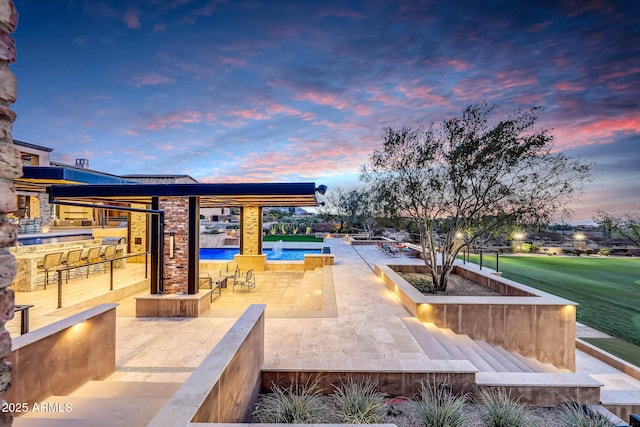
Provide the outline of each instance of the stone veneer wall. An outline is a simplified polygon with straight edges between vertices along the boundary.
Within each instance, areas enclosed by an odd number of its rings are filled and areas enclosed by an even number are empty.
[[[129,215],[129,231],[128,242],[131,254],[142,253],[146,252],[148,239],[147,230],[147,214],[140,212],[131,212]],[[147,207],[141,204],[131,204],[132,208],[146,209]],[[137,257],[129,259],[133,262],[137,261],[144,262],[144,259],[136,260]],[[139,243],[136,243],[136,239],[139,239]]]
[[[51,221],[51,204],[49,203],[48,194],[44,193],[39,193],[38,195],[39,203],[39,207],[40,217],[42,221],[41,225],[50,225]]]
[[[262,232],[261,219],[262,217],[261,212],[261,208],[256,206],[244,206],[242,210],[242,243],[243,255],[260,255],[261,253]]]
[[[164,211],[164,263],[165,293],[187,292],[188,272],[188,222],[189,202],[188,197],[163,197],[159,199],[159,208]],[[169,246],[170,238],[170,233],[174,232],[174,258],[169,258],[170,250]]]
[[[12,126],[16,116],[9,106],[16,101],[17,91],[17,82],[15,77],[8,67],[9,63],[15,62],[16,55],[15,42],[11,35],[15,30],[18,19],[17,12],[12,0],[0,0],[0,398],[11,387],[11,366],[5,361],[11,354],[12,343],[10,334],[4,327],[6,322],[14,317],[14,291],[7,289],[11,284],[15,276],[17,267],[14,257],[6,248],[15,245],[17,238],[17,227],[7,221],[7,213],[13,212],[17,208],[15,187],[12,180],[22,176],[22,167],[19,152],[13,144],[12,133]],[[12,419],[11,414],[0,410],[0,425],[12,425]]]

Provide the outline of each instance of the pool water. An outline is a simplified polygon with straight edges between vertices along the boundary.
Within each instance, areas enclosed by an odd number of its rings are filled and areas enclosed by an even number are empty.
[[[280,255],[281,256],[274,256],[272,249],[266,249],[262,252],[267,255],[267,260],[296,260],[300,261],[304,260],[304,254],[321,254],[321,249],[282,249]],[[200,248],[200,260],[232,260],[235,254],[239,254],[239,249],[235,248]]]
[[[53,243],[57,243],[75,241],[89,240],[93,239],[92,234],[82,234],[78,235],[74,235],[58,236],[46,237],[24,238],[20,238],[18,239],[21,244],[27,246],[32,245]]]

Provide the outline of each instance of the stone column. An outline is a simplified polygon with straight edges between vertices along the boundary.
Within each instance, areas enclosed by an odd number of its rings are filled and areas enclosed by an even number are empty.
[[[163,252],[164,256],[164,287],[165,293],[173,293],[180,292],[187,293],[188,271],[188,223],[189,201],[188,197],[161,197],[159,201],[160,209],[164,211],[164,248]],[[173,237],[173,252],[170,246]]]
[[[241,212],[240,249],[240,254],[233,258],[239,263],[241,270],[247,270],[252,269],[256,271],[264,271],[266,263],[266,255],[262,255],[262,209],[258,206],[243,206]]]
[[[11,338],[9,333],[5,328],[5,323],[14,317],[14,291],[8,289],[16,274],[17,265],[13,256],[6,248],[15,244],[17,239],[17,227],[7,221],[7,213],[16,210],[16,194],[13,180],[22,176],[22,167],[19,152],[13,145],[12,132],[12,126],[16,116],[9,106],[16,101],[17,91],[16,79],[7,64],[14,62],[16,57],[15,42],[11,36],[17,26],[17,13],[12,0],[0,0],[0,401],[2,396],[11,386],[11,376],[10,365],[5,361],[11,354]],[[0,412],[0,426],[11,425],[13,416],[9,413]]]
[[[38,195],[39,203],[39,207],[40,217],[42,220],[42,225],[51,226],[51,213],[52,207],[49,202],[48,193],[39,193]]]

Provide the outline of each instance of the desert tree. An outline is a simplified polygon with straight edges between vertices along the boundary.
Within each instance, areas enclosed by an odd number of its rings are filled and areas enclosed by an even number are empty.
[[[616,232],[628,240],[636,246],[640,247],[640,212],[609,213],[599,210],[593,220],[604,230],[605,235],[611,236],[612,232]]]
[[[540,107],[513,111],[503,118],[497,118],[497,108],[486,103],[478,103],[466,107],[460,115],[426,128],[384,128],[384,143],[370,155],[368,164],[363,167],[361,179],[370,186],[377,208],[389,215],[409,217],[417,227],[426,265],[430,268],[434,286],[437,291],[445,291],[456,257],[463,247],[476,244],[482,238],[514,224],[525,225],[547,222],[573,198],[578,194],[582,182],[589,176],[590,166],[559,151],[554,150],[552,136],[548,130],[536,128]]]
[[[325,210],[334,219],[340,222],[340,229],[350,228],[355,229],[361,228],[370,231],[375,225],[375,214],[373,210],[374,205],[371,201],[371,194],[366,188],[362,187],[346,190],[340,187],[336,187],[331,193],[327,195],[327,204]]]

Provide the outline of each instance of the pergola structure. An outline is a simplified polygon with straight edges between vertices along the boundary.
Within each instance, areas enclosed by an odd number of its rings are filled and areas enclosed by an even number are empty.
[[[143,247],[147,237],[135,231],[146,229],[147,217],[149,226],[148,234],[151,263],[151,294],[162,294],[169,290],[189,294],[197,294],[199,290],[199,249],[200,207],[240,207],[240,254],[235,257],[243,269],[252,268],[259,271],[265,268],[266,256],[262,252],[262,208],[283,206],[292,207],[306,207],[320,205],[316,194],[323,194],[327,186],[317,186],[313,183],[288,183],[186,184],[155,184],[123,183],[117,184],[52,185],[47,188],[50,203],[104,209],[112,208],[111,204],[118,203],[117,209],[136,213],[128,224],[130,240],[134,249],[137,244]],[[125,203],[130,206],[122,208]],[[139,221],[145,222],[143,227]]]

